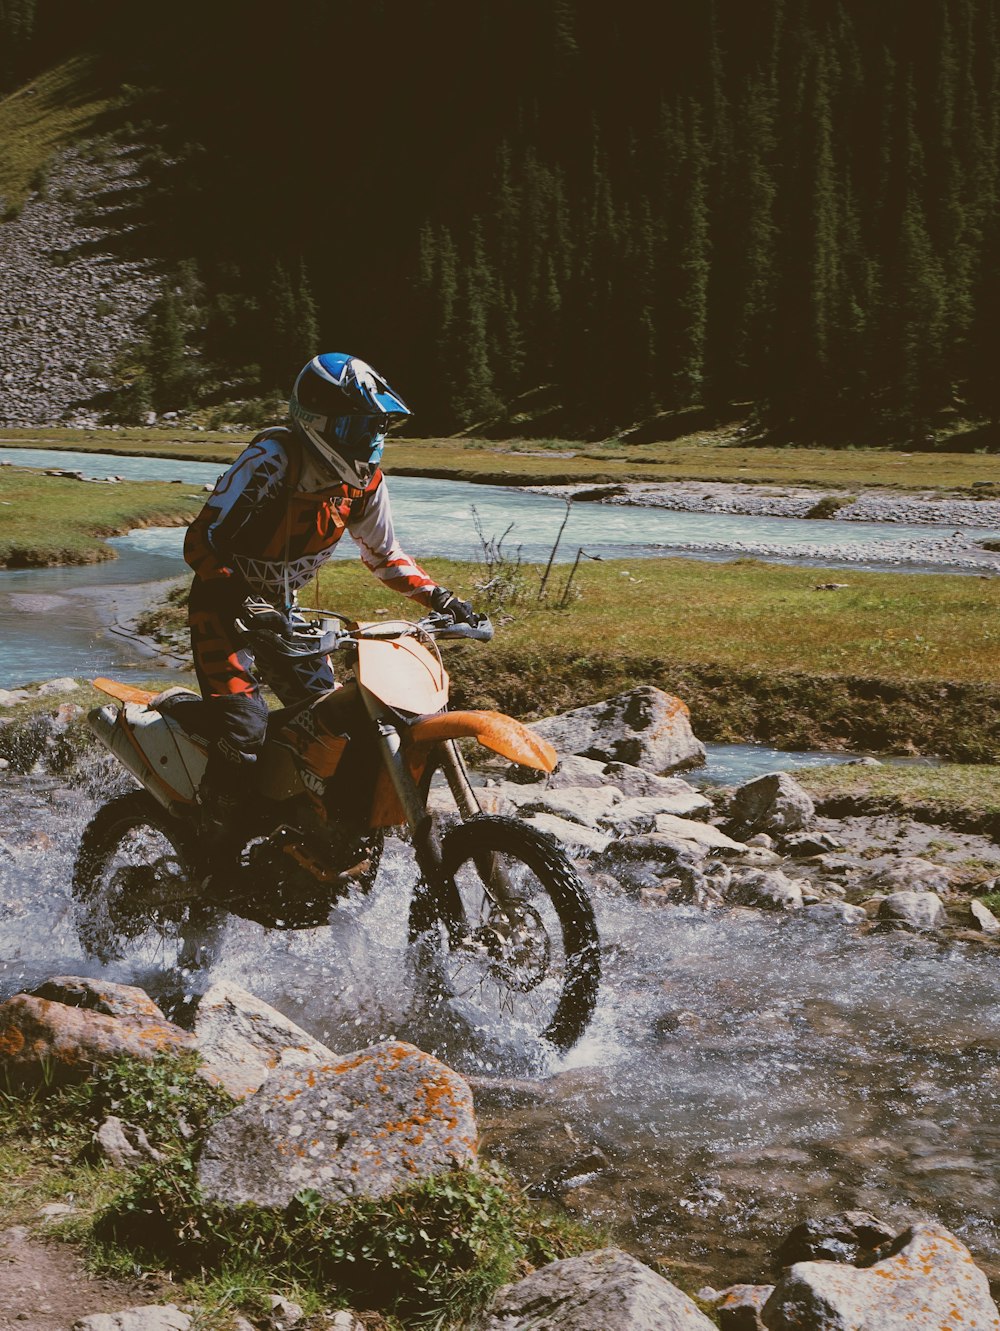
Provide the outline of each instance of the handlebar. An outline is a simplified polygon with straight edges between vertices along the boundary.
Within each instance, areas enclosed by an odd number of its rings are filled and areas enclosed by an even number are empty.
[[[237,629],[259,650],[286,658],[301,659],[327,655],[350,648],[363,638],[390,639],[421,633],[434,639],[488,641],[494,637],[493,625],[486,615],[476,615],[472,621],[457,621],[445,612],[432,612],[419,621],[394,621],[362,626],[335,612],[325,611],[306,611],[296,608],[287,613],[262,600],[247,597],[240,615],[235,621]],[[331,619],[338,620],[346,627],[324,627]],[[306,613],[316,615],[316,619],[306,619]]]

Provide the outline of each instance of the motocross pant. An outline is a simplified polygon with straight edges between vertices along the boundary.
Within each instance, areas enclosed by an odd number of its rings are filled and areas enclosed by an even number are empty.
[[[208,833],[217,838],[223,855],[231,843],[234,814],[253,812],[252,783],[253,767],[266,739],[268,708],[260,694],[259,674],[287,707],[335,687],[332,668],[326,658],[291,664],[286,670],[261,672],[235,624],[248,589],[236,578],[205,580],[194,578],[189,598],[189,621],[195,669],[202,695],[210,709],[207,729],[211,737],[208,764],[199,794]]]

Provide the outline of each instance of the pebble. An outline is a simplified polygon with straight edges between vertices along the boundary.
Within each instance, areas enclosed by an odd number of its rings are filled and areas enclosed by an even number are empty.
[[[963,532],[960,528],[994,528],[1000,536],[1000,500],[954,498],[931,492],[906,493],[871,489],[861,494],[854,503],[838,510],[830,520],[841,522],[871,522],[925,525],[930,529],[926,538],[851,540],[846,533],[844,543],[823,544],[809,540],[808,522],[803,524],[803,539],[790,545],[765,541],[679,541],[670,543],[670,550],[814,561],[824,565],[855,564],[908,568],[937,566],[987,575],[1000,575],[1000,552],[984,550],[979,539]],[[722,483],[663,482],[627,484],[598,501],[606,504],[660,508],[676,511],[795,518],[802,518],[827,493],[842,499],[842,494],[803,487],[776,487],[730,482]],[[576,486],[534,486],[527,489],[566,497],[584,487]]]

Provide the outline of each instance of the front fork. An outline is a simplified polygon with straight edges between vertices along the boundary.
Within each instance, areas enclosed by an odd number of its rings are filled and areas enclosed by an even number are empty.
[[[394,714],[362,685],[361,695],[374,724],[381,757],[390,776],[412,835],[415,853],[422,879],[416,890],[426,897],[426,909],[416,912],[420,925],[417,934],[430,926],[434,917],[443,919],[454,945],[469,933],[462,902],[453,877],[445,873],[441,837],[436,821],[428,811],[426,801],[411,773],[404,753],[399,726]],[[481,814],[482,810],[455,741],[449,740],[439,743],[439,762],[463,822]],[[498,908],[493,927],[503,935],[513,928],[517,918],[517,902],[497,858],[487,854],[477,867],[488,894]]]

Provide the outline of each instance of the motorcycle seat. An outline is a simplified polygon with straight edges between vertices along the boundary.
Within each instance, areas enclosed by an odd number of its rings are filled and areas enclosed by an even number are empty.
[[[215,727],[213,723],[212,711],[200,695],[190,690],[182,688],[173,688],[154,698],[150,705],[170,720],[178,725],[193,738],[208,742],[215,738]]]

